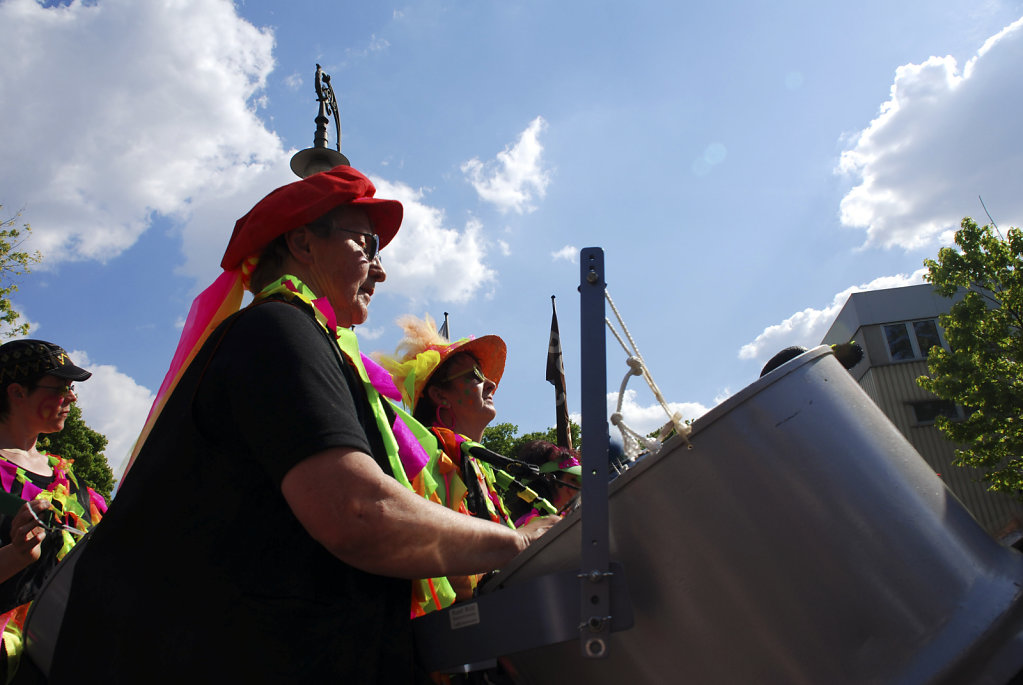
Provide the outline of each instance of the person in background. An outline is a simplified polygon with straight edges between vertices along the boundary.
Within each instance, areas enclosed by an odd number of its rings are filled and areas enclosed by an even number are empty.
[[[558,513],[562,513],[579,491],[581,484],[581,466],[576,452],[544,440],[533,440],[520,447],[516,456],[518,460],[539,467],[540,476],[527,482],[528,488],[541,498],[552,505]],[[524,525],[537,516],[545,515],[546,511],[539,507],[531,496],[528,500],[511,491],[505,497],[505,504],[517,527]]]
[[[98,522],[107,507],[103,497],[77,481],[70,461],[37,449],[38,435],[61,432],[72,405],[77,399],[73,383],[87,380],[91,373],[75,365],[61,346],[41,340],[22,339],[0,345],[0,499],[0,610],[3,638],[0,668],[9,682],[16,672],[17,682],[31,682],[35,677],[30,663],[23,663],[23,627],[29,604],[37,595],[47,575],[70,550],[85,532]]]
[[[452,512],[414,492],[398,450],[404,432],[387,410],[363,360],[352,326],[366,322],[373,293],[387,275],[377,255],[396,235],[403,217],[400,202],[376,198],[374,185],[353,167],[339,166],[274,190],[238,221],[222,261],[223,273],[193,304],[177,352],[131,465],[107,514],[78,560],[51,673],[52,683],[72,682],[82,672],[93,682],[400,683],[427,679],[415,665],[409,604],[413,579],[485,572],[505,564],[545,531],[547,522],[519,530]],[[244,285],[254,293],[253,302],[236,315]]]

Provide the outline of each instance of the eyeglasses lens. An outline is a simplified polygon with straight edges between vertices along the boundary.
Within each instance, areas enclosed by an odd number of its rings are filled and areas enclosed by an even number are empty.
[[[448,377],[447,380],[450,381],[463,376],[469,375],[471,374],[477,382],[484,383],[488,380],[479,367],[480,366],[474,364],[473,366],[469,368]]]
[[[362,248],[368,260],[372,261],[378,256],[380,248],[379,245],[379,236],[375,233],[368,233],[342,228],[338,228],[337,230],[359,236],[362,238],[356,241],[358,245]]]
[[[77,395],[74,384],[70,384],[66,386],[34,385],[35,388],[44,389],[45,391],[53,393],[60,396],[64,399],[69,399]]]

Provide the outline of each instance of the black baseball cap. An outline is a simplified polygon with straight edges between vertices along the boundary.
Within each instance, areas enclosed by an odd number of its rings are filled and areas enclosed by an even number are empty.
[[[46,341],[29,339],[20,339],[0,345],[0,386],[5,386],[11,383],[21,382],[34,377],[41,373],[51,375],[68,381],[85,381],[93,374],[75,365],[64,349],[57,345]]]

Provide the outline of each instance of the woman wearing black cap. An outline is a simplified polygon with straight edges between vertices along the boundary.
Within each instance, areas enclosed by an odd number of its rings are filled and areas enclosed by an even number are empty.
[[[68,461],[37,449],[37,436],[61,431],[72,405],[77,399],[72,382],[88,380],[91,373],[73,364],[65,351],[55,344],[38,340],[18,340],[0,345],[0,623],[3,627],[3,645],[0,652],[0,671],[9,677],[18,667],[22,644],[21,631],[29,602],[35,598],[48,572],[62,559],[83,533],[95,523],[106,508],[102,498],[89,488],[79,486]]]

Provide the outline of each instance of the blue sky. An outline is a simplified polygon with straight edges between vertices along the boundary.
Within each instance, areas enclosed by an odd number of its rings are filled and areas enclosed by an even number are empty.
[[[1023,214],[1019,112],[1023,110],[1023,2],[643,2],[410,2],[398,4],[202,0],[53,2],[0,0],[2,142],[0,216],[30,223],[44,262],[22,281],[13,303],[33,325],[32,336],[58,342],[96,373],[79,394],[86,422],[112,439],[106,457],[117,468],[131,447],[170,359],[192,296],[214,279],[234,221],[270,190],[292,180],[289,156],[313,142],[315,63],[330,74],[342,109],[342,151],[378,186],[378,195],[403,200],[407,222],[383,255],[390,276],[374,297],[370,320],[359,330],[365,350],[394,350],[398,315],[450,312],[453,335],[497,333],[509,343],[508,371],[496,397],[499,417],[529,432],[554,425],[553,390],[544,378],[551,295],[557,296],[572,412],[579,409],[578,254],[582,247],[603,247],[611,294],[666,398],[691,419],[756,379],[763,362],[786,345],[816,346],[850,291],[919,283],[923,259],[934,256],[964,215],[984,219],[979,194],[1000,226],[1019,225]],[[648,390],[632,382],[625,420],[646,432],[667,420]],[[609,338],[608,384],[615,391],[627,367],[616,342]]]

